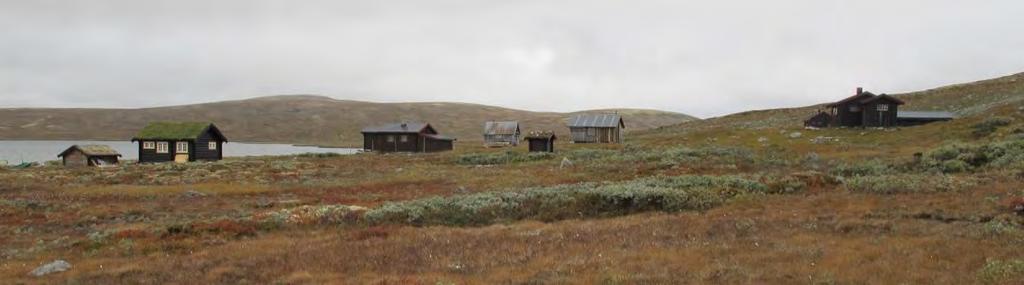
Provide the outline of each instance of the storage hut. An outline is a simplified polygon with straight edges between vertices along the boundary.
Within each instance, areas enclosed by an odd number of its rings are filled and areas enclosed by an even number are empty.
[[[449,151],[453,149],[454,138],[441,135],[429,123],[391,123],[388,124],[364,128],[361,133],[364,135],[364,150],[370,151],[387,152],[428,152]]]
[[[162,162],[168,162],[172,161],[180,163],[202,160],[220,160],[223,156],[223,144],[227,142],[226,138],[214,124],[206,122],[155,122],[149,124],[131,140],[138,143],[139,163]]]
[[[529,152],[554,152],[554,143],[556,139],[556,135],[551,131],[535,131],[529,133],[525,138],[528,143]]]
[[[571,139],[573,143],[620,143],[624,140],[622,131],[625,127],[623,120],[618,114],[597,114],[595,115],[578,115],[569,119],[567,124],[571,133]]]
[[[521,132],[517,121],[489,121],[484,124],[484,145],[490,147],[513,146],[517,146],[520,139]]]
[[[119,164],[119,159],[122,155],[112,148],[106,145],[73,145],[61,153],[57,156],[62,159],[63,165],[69,167],[94,166],[113,166]]]

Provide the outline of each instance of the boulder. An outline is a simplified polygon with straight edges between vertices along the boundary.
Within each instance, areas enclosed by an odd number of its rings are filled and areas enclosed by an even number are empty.
[[[38,267],[31,272],[30,271],[30,275],[38,277],[53,273],[62,272],[69,270],[71,268],[71,264],[66,261],[62,260],[57,260],[50,263]]]
[[[787,136],[793,139],[799,138],[802,137],[803,134],[800,132],[792,132]]]

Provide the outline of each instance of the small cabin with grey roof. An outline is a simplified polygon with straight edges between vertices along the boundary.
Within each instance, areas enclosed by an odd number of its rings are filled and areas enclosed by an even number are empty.
[[[427,123],[393,123],[363,128],[362,133],[364,137],[364,145],[363,149],[367,151],[390,152],[428,152],[449,151],[453,149],[453,145],[455,138],[440,135],[434,127]]]
[[[223,144],[227,142],[226,138],[214,124],[206,122],[153,122],[142,129],[131,141],[138,142],[139,163],[162,162],[176,162],[181,163],[202,160],[220,160],[223,156]]]
[[[62,159],[62,164],[67,167],[96,166],[114,166],[119,163],[119,159],[122,155],[108,145],[73,145],[57,156]]]
[[[484,144],[489,147],[512,146],[517,146],[520,139],[521,132],[518,121],[489,121],[484,124]]]
[[[625,126],[624,122],[620,115],[616,114],[584,114],[571,117],[567,122],[570,132],[570,138],[573,143],[621,143],[623,140],[623,130]]]

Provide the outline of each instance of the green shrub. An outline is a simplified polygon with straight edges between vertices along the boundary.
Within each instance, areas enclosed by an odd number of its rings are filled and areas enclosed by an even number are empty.
[[[847,191],[878,194],[933,193],[955,191],[970,185],[970,183],[958,180],[952,176],[942,175],[912,174],[898,174],[894,175],[862,176],[847,178],[843,183]]]
[[[1018,140],[1012,140],[1008,141],[980,144],[951,144],[942,146],[932,150],[927,155],[925,163],[932,168],[940,170],[948,173],[970,171],[985,167],[994,168],[999,168],[1012,167],[1021,164],[1024,160],[1024,141]]]
[[[618,183],[597,184],[589,183],[529,189],[521,191],[479,193],[459,196],[439,197],[408,201],[389,203],[367,212],[364,218],[371,223],[405,223],[417,225],[480,225],[526,219],[549,221],[569,218],[614,216],[647,211],[667,211],[702,210],[712,208],[735,196],[749,194],[764,194],[768,187],[758,182],[730,176],[681,176],[675,177],[647,178]]]
[[[342,154],[331,152],[315,153],[311,152],[309,153],[304,153],[296,155],[297,157],[312,158],[327,158],[338,157],[342,155]]]
[[[891,166],[877,159],[854,164],[840,164],[829,171],[830,175],[841,177],[850,177],[871,176],[884,175],[892,172]]]
[[[1001,127],[1009,125],[1013,119],[1008,117],[992,117],[984,120],[972,126],[972,134],[978,137],[984,137],[989,135],[995,132]]]
[[[994,284],[1012,281],[1018,281],[1024,279],[1024,260],[1018,259],[1013,260],[1001,261],[993,260],[989,260],[984,267],[979,270],[976,277],[982,282],[988,284]]]
[[[554,158],[554,154],[545,152],[541,153],[536,152],[530,153],[522,153],[509,150],[501,153],[474,153],[461,155],[456,158],[456,163],[464,165],[498,165],[503,164],[525,162],[543,160]]]

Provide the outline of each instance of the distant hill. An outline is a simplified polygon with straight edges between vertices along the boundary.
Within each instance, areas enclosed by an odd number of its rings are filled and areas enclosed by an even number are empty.
[[[693,116],[663,111],[627,109],[588,111],[571,113],[534,112],[482,105],[458,103],[378,103],[332,99],[328,97],[305,95],[286,95],[191,105],[133,109],[19,108],[0,109],[0,139],[76,139],[127,140],[149,122],[170,120],[209,121],[215,122],[231,141],[360,146],[362,139],[359,130],[368,125],[399,121],[426,121],[435,126],[440,132],[457,137],[461,141],[482,141],[481,134],[483,123],[488,120],[519,120],[524,132],[531,130],[552,130],[565,135],[568,131],[564,126],[564,120],[575,113],[606,112],[617,112],[625,118],[628,132],[696,120]]]
[[[949,111],[961,116],[969,116],[984,115],[985,111],[1004,106],[1024,104],[1024,73],[1016,74],[992,79],[953,85],[915,92],[899,94],[889,94],[907,102],[899,110],[933,111],[938,110]],[[803,122],[830,101],[819,104],[805,107],[749,111],[697,121],[680,123],[679,125],[661,127],[656,130],[645,131],[644,133],[660,132],[687,131],[712,128],[757,129],[787,127],[801,127]],[[838,101],[853,94],[834,94],[833,98]],[[877,93],[886,93],[886,90],[867,90]]]

